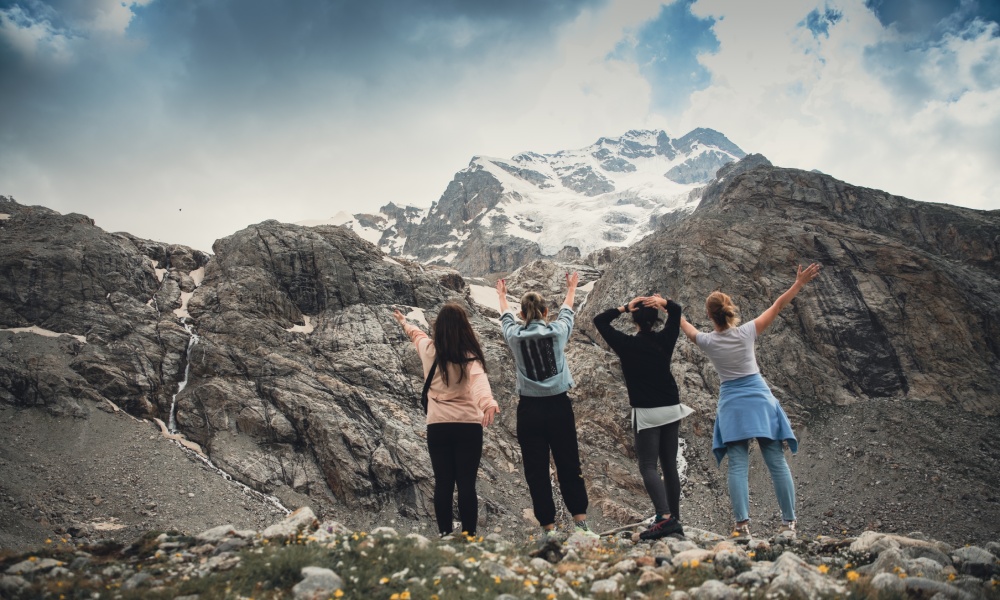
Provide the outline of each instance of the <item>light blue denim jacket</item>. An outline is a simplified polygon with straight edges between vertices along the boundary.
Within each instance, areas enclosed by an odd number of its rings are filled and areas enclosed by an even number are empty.
[[[575,384],[568,368],[564,350],[573,328],[575,314],[571,308],[564,304],[561,308],[556,319],[550,323],[542,320],[533,320],[524,325],[516,323],[513,311],[505,311],[501,316],[501,324],[504,337],[513,353],[517,370],[517,391],[521,396],[540,397],[556,395],[566,391]]]

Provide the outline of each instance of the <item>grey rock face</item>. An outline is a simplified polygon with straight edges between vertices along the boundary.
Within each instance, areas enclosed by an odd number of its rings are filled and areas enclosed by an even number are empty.
[[[713,179],[718,171],[725,165],[729,164],[733,161],[730,156],[722,153],[713,151],[701,154],[671,168],[664,176],[679,183],[695,183],[707,181]]]
[[[763,166],[732,176],[706,194],[704,202],[691,216],[667,227],[630,248],[595,288],[583,319],[639,290],[653,289],[672,296],[687,307],[687,318],[704,329],[703,301],[709,292],[718,288],[732,295],[744,320],[757,316],[794,281],[795,265],[818,261],[824,267],[819,278],[788,307],[758,344],[758,359],[768,381],[808,406],[852,403],[860,397],[894,397],[936,401],[995,416],[1000,409],[996,387],[983,382],[998,380],[1000,351],[994,341],[1000,333],[1000,308],[990,300],[1000,292],[1000,216],[966,209],[917,203],[880,192],[853,187],[823,175]],[[686,365],[715,388],[715,373],[698,352],[685,353],[697,364]]]

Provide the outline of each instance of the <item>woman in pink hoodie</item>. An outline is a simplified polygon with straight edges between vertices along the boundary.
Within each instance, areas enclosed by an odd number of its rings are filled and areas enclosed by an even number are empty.
[[[452,534],[453,495],[456,485],[458,490],[458,508],[464,534],[475,535],[478,516],[478,503],[476,491],[476,478],[482,454],[483,429],[492,423],[500,408],[493,397],[486,373],[484,354],[463,307],[449,303],[442,307],[433,326],[433,340],[417,327],[406,322],[405,316],[396,309],[394,316],[414,345],[421,360],[425,379],[434,366],[434,371],[428,392],[427,422],[427,442],[435,479],[434,505],[439,531],[442,536]]]

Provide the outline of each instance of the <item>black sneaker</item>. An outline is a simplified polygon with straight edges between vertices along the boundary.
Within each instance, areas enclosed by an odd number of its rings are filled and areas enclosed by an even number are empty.
[[[676,534],[683,535],[683,529],[681,523],[675,518],[671,517],[670,519],[663,519],[653,523],[646,531],[641,532],[639,536],[641,540],[649,540],[661,538],[669,535]]]

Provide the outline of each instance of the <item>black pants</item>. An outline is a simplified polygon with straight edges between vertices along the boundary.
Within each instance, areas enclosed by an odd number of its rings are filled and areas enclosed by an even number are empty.
[[[644,429],[635,433],[635,446],[641,475],[646,489],[658,514],[670,513],[673,517],[679,519],[680,483],[676,460],[678,451],[680,420],[657,427]],[[661,481],[657,467],[658,460],[664,473]]]
[[[434,508],[440,534],[452,533],[453,499],[456,486],[458,490],[458,508],[463,532],[475,535],[478,517],[478,501],[476,491],[476,479],[482,454],[483,440],[483,426],[477,423],[435,423],[427,426],[427,442],[435,479]]]
[[[536,519],[543,527],[554,523],[556,511],[549,472],[550,454],[555,463],[559,485],[566,506],[571,515],[586,514],[588,506],[588,499],[580,463],[575,419],[570,398],[563,393],[558,395],[545,397],[529,397],[521,396],[517,411],[517,436],[523,458],[525,475],[529,489]]]

